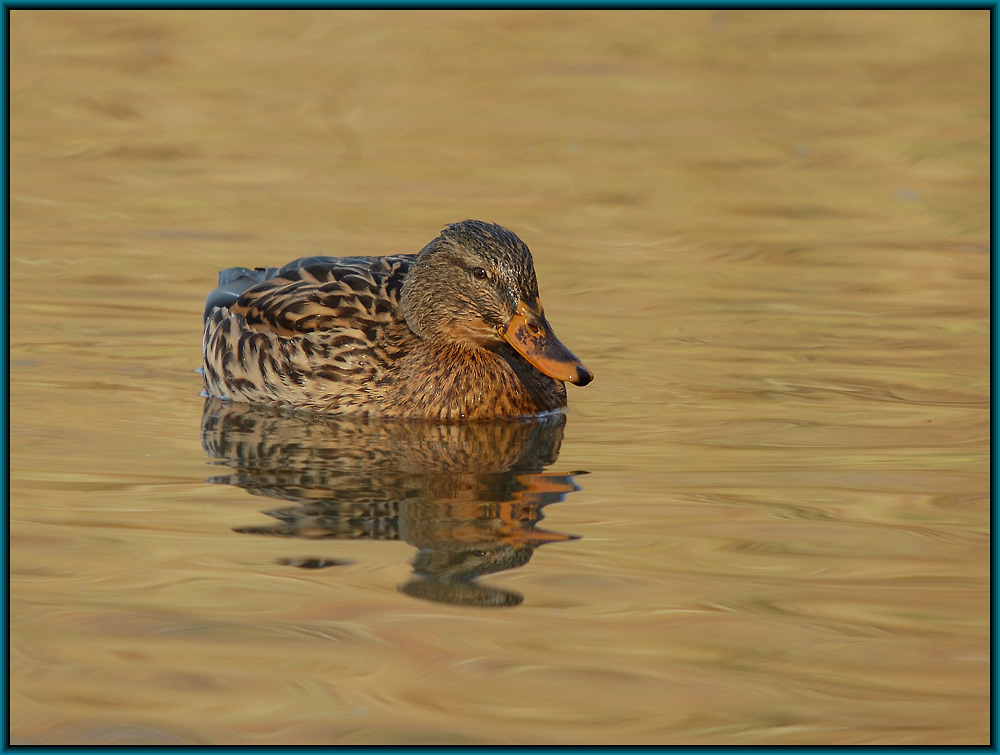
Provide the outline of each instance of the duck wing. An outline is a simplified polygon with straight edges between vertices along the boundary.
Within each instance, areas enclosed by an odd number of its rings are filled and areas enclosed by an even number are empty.
[[[400,304],[403,281],[415,255],[401,255],[385,257],[314,257],[298,259],[280,268],[231,268],[220,273],[220,285],[208,296],[203,341],[203,371],[206,395],[253,402],[274,402],[324,411],[349,412],[364,407],[370,389],[381,380],[400,347],[396,339],[383,337],[387,330],[407,332]]]
[[[320,333],[331,335],[360,331],[356,336],[374,340],[375,329],[401,320],[400,297],[403,280],[415,255],[397,255],[384,257],[307,257],[298,259],[280,268],[232,268],[220,272],[220,285],[210,294],[206,303],[206,320],[217,307],[227,307],[230,314],[242,318],[248,330],[275,334],[285,338]]]

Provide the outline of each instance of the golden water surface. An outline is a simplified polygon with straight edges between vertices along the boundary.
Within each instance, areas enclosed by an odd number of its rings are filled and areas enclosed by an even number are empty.
[[[989,732],[989,23],[989,11],[12,11],[10,15],[10,733],[18,743],[395,744],[986,744]],[[534,253],[544,305],[557,334],[597,376],[587,388],[569,387],[569,412],[542,422],[449,426],[311,419],[207,401],[199,395],[201,306],[221,267],[281,264],[301,255],[415,253],[448,223],[470,217],[498,222],[518,232]]]

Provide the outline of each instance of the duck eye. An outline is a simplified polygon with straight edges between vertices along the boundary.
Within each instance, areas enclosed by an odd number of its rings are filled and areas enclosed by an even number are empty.
[[[480,267],[475,267],[472,271],[475,278],[482,280],[486,279],[488,276],[486,270]]]

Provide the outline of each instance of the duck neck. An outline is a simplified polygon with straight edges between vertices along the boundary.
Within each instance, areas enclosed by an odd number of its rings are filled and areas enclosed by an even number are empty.
[[[450,341],[438,337],[425,340],[398,362],[397,380],[390,390],[393,405],[399,408],[401,416],[421,416],[449,420],[482,419],[535,414],[566,406],[566,392],[563,384],[538,372],[510,347],[502,342],[483,346],[472,343]],[[413,391],[412,386],[415,376],[419,376],[420,389]]]

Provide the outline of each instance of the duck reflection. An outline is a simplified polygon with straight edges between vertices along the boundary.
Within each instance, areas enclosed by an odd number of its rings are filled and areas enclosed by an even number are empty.
[[[398,588],[408,595],[439,602],[484,606],[510,606],[522,603],[522,594],[477,584],[476,577],[525,565],[538,545],[577,537],[538,529],[542,509],[578,489],[571,474],[542,472],[557,459],[566,418],[563,414],[531,419],[443,425],[426,422],[337,417],[298,416],[277,409],[208,398],[202,418],[202,441],[206,452],[233,471],[210,478],[210,482],[235,485],[255,494],[291,502],[293,506],[263,512],[277,522],[237,528],[236,532],[310,539],[345,539],[402,540],[418,548],[411,580]],[[318,569],[343,563],[334,559],[279,559],[279,563]]]

